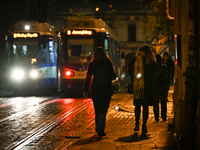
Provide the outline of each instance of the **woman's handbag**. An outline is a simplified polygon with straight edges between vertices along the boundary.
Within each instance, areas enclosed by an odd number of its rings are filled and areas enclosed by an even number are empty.
[[[127,93],[132,94],[133,94],[133,86],[131,82],[128,82],[127,85]]]

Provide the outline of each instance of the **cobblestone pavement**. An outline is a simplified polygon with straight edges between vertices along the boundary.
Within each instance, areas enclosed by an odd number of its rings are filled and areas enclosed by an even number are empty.
[[[112,95],[111,103],[107,115],[106,127],[105,131],[107,136],[100,138],[95,131],[93,106],[87,109],[91,109],[91,114],[81,114],[85,116],[89,115],[88,121],[84,123],[85,125],[76,133],[72,136],[67,136],[69,131],[67,130],[71,123],[77,125],[77,122],[65,123],[60,127],[54,130],[50,134],[46,135],[40,140],[33,142],[33,146],[29,145],[22,150],[28,149],[31,150],[42,150],[46,149],[51,150],[178,150],[177,145],[173,136],[173,132],[168,129],[172,129],[171,125],[173,116],[173,101],[172,97],[173,93],[173,86],[169,87],[171,88],[168,95],[167,110],[167,121],[163,122],[160,115],[160,122],[156,122],[154,118],[153,109],[152,105],[149,108],[149,117],[147,123],[147,127],[148,133],[145,135],[141,135],[142,117],[141,115],[140,122],[140,131],[136,132],[133,130],[135,123],[135,116],[134,111],[133,100],[132,95],[126,94],[126,84],[124,84],[120,91]],[[85,121],[83,116],[75,116],[79,118],[79,122],[81,121]],[[79,127],[74,126],[74,130]],[[123,82],[127,83],[126,81]]]
[[[176,145],[175,139],[173,137],[173,132],[169,130],[172,122],[173,114],[173,101],[172,97],[173,93],[173,86],[171,86],[169,92],[168,96],[167,109],[167,122],[162,121],[161,116],[159,117],[160,121],[158,122],[155,121],[153,113],[153,107],[149,106],[149,117],[147,123],[147,128],[148,132],[145,136],[141,134],[142,116],[140,122],[140,131],[136,132],[132,130],[135,124],[134,105],[133,107],[132,95],[128,96],[128,98],[117,105],[117,107],[110,108],[107,117],[106,127],[105,131],[107,135],[101,138],[96,134],[94,130],[95,128],[94,124],[83,133],[80,139],[75,142],[71,147],[64,149],[71,150],[108,150],[106,149],[113,150],[134,150],[132,149],[141,150],[174,150],[178,149]],[[118,95],[113,95],[112,99],[113,99]]]

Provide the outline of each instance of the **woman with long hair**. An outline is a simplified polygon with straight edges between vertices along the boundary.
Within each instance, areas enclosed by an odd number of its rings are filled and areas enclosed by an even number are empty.
[[[104,131],[105,130],[106,116],[107,111],[110,103],[112,91],[112,80],[116,80],[116,75],[114,71],[112,63],[106,52],[102,47],[98,47],[95,51],[93,55],[93,59],[91,61],[88,65],[87,75],[86,76],[83,89],[83,94],[84,98],[87,98],[89,93],[90,81],[92,80],[91,94],[94,106],[95,112],[95,119],[96,129],[95,129],[99,136],[104,136],[106,135]]]
[[[141,108],[142,105],[143,107],[143,119],[142,132],[143,134],[147,133],[146,123],[148,118],[149,112],[148,106],[153,106],[154,92],[154,73],[157,71],[158,67],[155,61],[150,48],[149,46],[145,44],[146,45],[141,46],[138,50],[135,57],[129,62],[128,67],[128,72],[131,77],[132,77],[133,89],[133,97],[135,108],[135,115],[136,123],[134,129],[134,131],[139,131],[139,123]]]

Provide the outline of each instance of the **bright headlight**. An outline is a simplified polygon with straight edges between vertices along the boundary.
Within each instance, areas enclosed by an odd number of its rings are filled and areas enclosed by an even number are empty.
[[[24,29],[25,28],[27,30],[31,29],[30,28],[30,26],[29,25],[25,25]]]
[[[32,78],[36,78],[38,75],[38,71],[34,70],[33,69],[30,73],[30,75]]]
[[[21,80],[24,76],[24,71],[20,69],[17,69],[12,72],[12,76],[14,79]]]

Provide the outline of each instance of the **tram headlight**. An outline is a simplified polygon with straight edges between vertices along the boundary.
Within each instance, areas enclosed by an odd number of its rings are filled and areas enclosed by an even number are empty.
[[[20,79],[24,78],[24,71],[20,69],[17,69],[13,70],[12,74],[12,78],[18,80],[22,80]]]
[[[34,70],[33,69],[30,73],[30,76],[33,78],[37,78],[39,74],[38,71]]]
[[[30,26],[28,25],[26,25],[24,26],[25,30],[29,30],[30,28]]]

